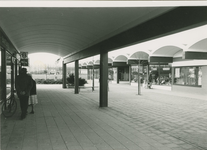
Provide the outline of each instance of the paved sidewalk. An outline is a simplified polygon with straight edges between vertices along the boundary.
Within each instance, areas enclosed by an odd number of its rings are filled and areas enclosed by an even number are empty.
[[[93,93],[90,88],[81,89],[79,94],[74,94],[74,89],[62,89],[61,86],[53,85],[37,85],[39,104],[36,106],[34,115],[28,114],[26,120],[19,120],[20,110],[18,109],[16,114],[12,118],[5,119],[1,115],[1,150],[207,150],[207,100],[202,100],[202,98],[189,98],[190,96],[174,93],[169,91],[153,89],[141,89],[142,95],[137,95],[137,89],[133,86],[110,84],[109,89],[109,107],[105,108],[99,108],[99,93],[97,87]]]

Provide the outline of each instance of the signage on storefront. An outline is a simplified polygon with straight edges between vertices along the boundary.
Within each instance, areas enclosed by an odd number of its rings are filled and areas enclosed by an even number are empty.
[[[11,65],[11,55],[6,55],[6,65],[9,66]]]
[[[29,64],[28,59],[21,59],[20,62],[22,66],[29,66]]]
[[[28,52],[20,52],[20,59],[21,57],[20,62],[23,67],[24,66],[29,66],[28,57]]]
[[[180,78],[180,68],[175,68],[175,78]]]
[[[170,68],[163,68],[163,70],[170,70]]]

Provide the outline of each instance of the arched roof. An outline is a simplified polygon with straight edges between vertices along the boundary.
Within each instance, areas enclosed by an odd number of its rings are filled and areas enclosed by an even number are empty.
[[[139,59],[148,60],[149,54],[143,51],[138,51],[130,55],[129,59]]]
[[[101,64],[100,63],[100,60],[95,60],[94,64],[97,65]]]
[[[150,56],[157,56],[168,57],[172,57],[177,53],[180,51],[182,51],[184,50],[180,47],[172,45],[167,45],[162,47],[161,47],[154,51]]]
[[[128,60],[127,56],[123,55],[119,55],[115,57],[113,61],[116,62],[126,62]]]
[[[198,41],[189,46],[190,47],[186,50],[189,51],[194,51],[203,52],[207,52],[207,38],[205,38],[203,39]]]

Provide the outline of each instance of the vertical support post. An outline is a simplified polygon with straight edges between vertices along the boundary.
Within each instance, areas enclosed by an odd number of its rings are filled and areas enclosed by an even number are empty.
[[[66,63],[65,65],[63,60],[62,65],[62,69],[63,83],[62,88],[66,88]]]
[[[1,83],[1,88],[0,86],[1,90],[1,99],[5,101],[6,101],[6,53],[5,49],[1,48],[1,79],[0,77]]]
[[[92,77],[92,91],[94,91],[94,58],[93,60],[93,64]]]
[[[117,67],[117,84],[119,84],[119,75],[120,77],[119,72],[119,67]]]
[[[131,65],[129,65],[129,83],[131,83]]]
[[[149,63],[147,66],[147,75],[146,84],[146,88],[148,88],[149,76]]]
[[[108,107],[108,52],[101,52],[100,55],[100,92],[99,90],[100,94],[99,98],[100,100],[100,107]]]
[[[174,76],[175,72],[175,68],[173,66],[171,69],[171,74],[172,72],[171,77],[171,89],[173,90],[174,81],[175,75]]]
[[[158,67],[158,74],[159,84],[159,86],[161,82],[160,79],[160,62],[158,62],[159,66]]]
[[[76,60],[75,63],[75,78],[74,82],[75,90],[75,94],[78,94],[79,92],[79,60]]]
[[[141,95],[141,91],[140,78],[140,59],[138,62],[138,95]]]

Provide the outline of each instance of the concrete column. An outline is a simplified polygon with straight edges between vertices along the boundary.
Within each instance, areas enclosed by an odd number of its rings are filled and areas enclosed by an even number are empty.
[[[1,74],[0,79],[1,85],[0,86],[1,90],[0,91],[1,91],[0,95],[1,93],[1,98],[2,100],[6,100],[6,53],[5,49],[1,48]]]
[[[159,81],[159,86],[161,82],[160,79],[160,62],[158,62],[159,65],[158,68],[159,79],[158,77]]]
[[[149,76],[149,64],[147,64],[147,73],[146,84],[146,88],[148,88],[148,84]]]
[[[174,69],[176,68],[172,67],[171,70],[171,90],[173,91],[174,80],[175,76],[174,73],[175,75],[175,70]]]
[[[119,84],[119,67],[117,67],[117,84]]]
[[[66,63],[65,65],[63,60],[62,67],[62,77],[63,75],[62,79],[63,77],[63,83],[62,88],[66,88]]]
[[[131,83],[131,64],[129,67],[129,83]]]
[[[74,79],[75,92],[73,93],[78,94],[79,92],[79,60],[76,60],[75,63],[75,81]]]
[[[99,98],[100,100],[100,107],[108,107],[108,52],[101,52],[100,55],[100,92],[99,90],[100,94]]]

